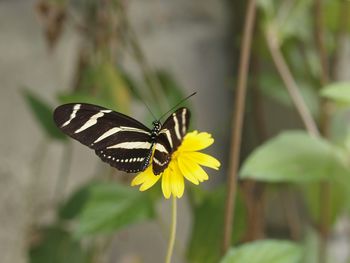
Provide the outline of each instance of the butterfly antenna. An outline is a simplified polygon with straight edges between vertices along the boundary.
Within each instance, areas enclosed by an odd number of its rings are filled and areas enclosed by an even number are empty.
[[[191,97],[195,95],[197,92],[193,92],[193,93],[183,99],[174,106],[159,118],[159,120],[160,120],[170,112],[172,111],[178,106],[187,100]]]
[[[153,117],[155,121],[157,118],[151,110],[150,108],[142,98],[140,98],[143,103],[151,114]]]

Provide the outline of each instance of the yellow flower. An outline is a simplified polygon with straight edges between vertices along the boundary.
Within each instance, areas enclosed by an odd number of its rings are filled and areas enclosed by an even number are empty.
[[[220,166],[220,162],[212,156],[200,152],[199,151],[210,146],[214,141],[214,140],[209,133],[193,131],[187,134],[184,138],[181,145],[178,148],[172,155],[169,165],[160,175],[153,175],[152,164],[144,171],[140,173],[132,180],[131,186],[140,185],[139,191],[144,191],[150,188],[162,177],[162,191],[165,198],[170,198],[171,194],[179,198],[184,194],[184,178],[197,185],[201,182],[208,180],[208,176],[201,166],[209,167],[217,170]]]

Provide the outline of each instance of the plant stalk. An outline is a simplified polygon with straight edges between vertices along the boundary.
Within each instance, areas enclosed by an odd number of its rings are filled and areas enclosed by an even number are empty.
[[[330,72],[331,76],[330,78],[334,79],[335,80],[339,78],[338,69],[339,71],[341,60],[341,56],[343,53],[345,49],[345,42],[347,38],[347,34],[349,19],[349,12],[350,2],[348,1],[343,1],[342,0],[340,13],[338,23],[338,30],[336,33],[334,46],[337,47],[334,51],[333,59],[331,62],[331,67],[329,67],[333,70]]]
[[[265,37],[267,42],[267,45],[271,54],[273,61],[275,64],[276,68],[280,75],[295,106],[295,107],[299,114],[306,129],[310,135],[318,137],[321,136],[315,121],[312,116],[301,94],[294,78],[293,77],[280,49],[280,46],[278,40],[277,33],[272,23],[267,29],[265,33]]]
[[[320,205],[320,225],[319,230],[320,234],[319,255],[319,262],[322,263],[326,262],[327,254],[327,241],[329,233],[330,224],[331,202],[331,186],[329,182],[321,182],[319,188],[320,186],[320,195],[319,199]],[[320,86],[323,87],[329,82],[329,71],[328,56],[325,44],[324,37],[324,15],[321,0],[315,0],[314,4],[315,18],[315,26],[314,28],[315,40],[318,51],[319,58],[321,66]],[[329,130],[330,126],[330,117],[328,104],[330,104],[325,100],[321,100],[321,115],[320,122],[321,132],[324,138],[330,138]]]
[[[247,228],[244,241],[253,241],[264,237],[265,219],[264,210],[265,212],[265,183],[252,180],[248,180],[241,185],[244,199],[246,203],[247,215]],[[265,121],[264,115],[263,99],[260,90],[260,69],[261,69],[259,56],[253,53],[252,56],[251,67],[252,83],[251,87],[252,93],[252,111],[253,123],[257,138],[258,144],[262,144],[268,137],[268,133]],[[260,35],[260,30],[256,25],[254,35]]]
[[[229,248],[231,244],[231,240],[233,225],[235,203],[235,199],[237,188],[237,178],[240,155],[241,139],[246,96],[247,83],[251,46],[251,42],[253,33],[256,10],[256,0],[249,0],[247,6],[244,27],[242,45],[241,44],[242,50],[240,60],[238,76],[238,80],[236,92],[234,113],[232,123],[232,139],[230,147],[230,156],[231,158],[229,166],[226,202],[224,222],[223,245],[223,252],[225,253]]]

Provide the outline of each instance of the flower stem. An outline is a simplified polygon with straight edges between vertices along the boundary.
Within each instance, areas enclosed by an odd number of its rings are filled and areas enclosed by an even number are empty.
[[[168,244],[167,253],[165,261],[165,263],[170,263],[173,252],[175,241],[176,232],[177,218],[177,200],[176,196],[173,196],[172,203],[172,219],[170,231],[170,235]]]

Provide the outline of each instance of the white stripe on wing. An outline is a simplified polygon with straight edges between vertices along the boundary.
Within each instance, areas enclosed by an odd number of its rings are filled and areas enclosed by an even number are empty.
[[[169,142],[171,148],[173,148],[173,144],[171,134],[169,130],[167,129],[163,129],[158,133],[160,134],[164,133],[166,135]]]
[[[175,133],[178,139],[181,140],[181,137],[179,127],[179,123],[177,117],[175,113],[172,114],[175,126],[174,129],[175,127]]]
[[[76,104],[75,106],[74,104],[73,110],[70,116],[69,120],[68,120],[60,127],[63,127],[67,125],[75,118],[77,113],[81,106],[81,104]]]
[[[86,123],[74,132],[75,133],[79,133],[96,124],[97,123],[97,119],[104,116],[104,112],[107,112],[105,111],[101,111],[92,116],[90,118]]]
[[[122,129],[118,127],[115,127],[110,129],[104,133],[93,142],[94,143],[96,143],[116,133],[122,130]]]
[[[185,135],[186,131],[186,113],[187,111],[185,107],[182,111],[182,134]]]
[[[107,147],[107,149],[119,148],[122,149],[150,149],[152,145],[152,144],[148,142],[144,142],[137,141],[133,142],[124,142],[120,143]]]

